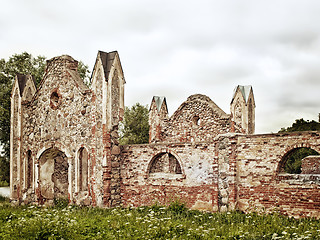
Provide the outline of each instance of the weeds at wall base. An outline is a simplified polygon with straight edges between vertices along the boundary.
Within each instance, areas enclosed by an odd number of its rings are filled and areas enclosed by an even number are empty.
[[[46,208],[37,206],[25,206],[13,207],[7,202],[0,202],[0,239],[123,239],[316,239],[320,234],[320,220],[312,219],[298,219],[282,216],[278,214],[262,215],[255,213],[246,214],[239,212],[213,213],[186,209],[183,203],[175,202],[166,207],[157,205],[133,208],[118,208],[106,209],[87,207],[72,206]]]

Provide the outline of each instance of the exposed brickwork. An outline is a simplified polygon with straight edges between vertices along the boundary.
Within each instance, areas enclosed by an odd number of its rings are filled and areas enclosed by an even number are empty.
[[[320,205],[319,176],[315,175],[283,174],[279,172],[283,161],[286,154],[294,149],[302,147],[309,147],[319,152],[320,150],[320,134],[317,132],[302,132],[300,133],[259,135],[251,136],[239,136],[237,147],[237,182],[238,208],[245,211],[261,210],[269,212],[276,210],[289,215],[298,216],[302,215],[307,216],[320,217],[319,211]]]
[[[320,156],[309,156],[302,159],[302,164],[301,168],[302,170],[302,174],[320,174]]]
[[[161,144],[139,145],[124,146],[122,153],[121,175],[122,177],[122,201],[125,206],[136,206],[156,203],[167,204],[176,199],[186,202],[189,207],[199,209],[213,210],[218,211],[217,186],[217,164],[213,158],[215,150],[214,145],[209,146],[205,143],[199,144],[192,144],[183,143],[179,144],[171,144],[167,145]],[[181,173],[174,173],[161,168],[162,172],[151,172],[150,164],[153,164],[154,156],[167,155],[175,157],[181,167]]]
[[[253,135],[255,126],[254,99],[251,86],[237,86],[230,105],[231,114],[225,114],[209,97],[199,94],[190,96],[170,118],[165,97],[153,97],[149,115],[150,131],[150,144],[119,146],[118,123],[122,120],[124,109],[124,78],[118,54],[99,52],[93,71],[90,89],[83,83],[77,72],[77,62],[69,56],[61,56],[48,61],[46,74],[37,90],[31,76],[18,75],[14,84],[11,99],[11,145],[10,184],[12,201],[20,203],[36,202],[51,205],[54,198],[68,198],[70,202],[81,205],[88,205],[104,207],[149,205],[154,203],[167,204],[175,200],[184,201],[189,208],[216,211],[228,211],[238,209],[245,212],[256,211],[268,212],[277,211],[288,215],[320,218],[320,162],[318,156],[310,156],[302,159],[302,174],[285,174],[281,172],[287,158],[294,150],[304,147],[320,152],[320,132],[307,132]]]

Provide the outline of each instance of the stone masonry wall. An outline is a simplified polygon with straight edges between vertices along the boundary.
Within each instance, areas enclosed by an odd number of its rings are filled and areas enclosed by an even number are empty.
[[[223,112],[211,99],[204,95],[197,94],[189,97],[178,109],[169,120],[164,122],[162,127],[162,142],[203,142],[212,141],[218,135],[230,132],[231,127],[230,124],[230,116]]]
[[[23,189],[26,194],[25,201],[30,201],[26,198],[37,199],[42,198],[41,193],[42,176],[40,176],[39,164],[38,159],[45,150],[55,147],[66,154],[68,158],[69,172],[69,181],[68,188],[72,194],[69,197],[72,202],[75,198],[75,167],[76,151],[81,147],[88,149],[93,149],[91,138],[92,134],[91,127],[94,125],[91,118],[92,114],[91,103],[93,99],[90,90],[84,84],[80,85],[82,81],[76,82],[72,71],[76,70],[75,62],[67,57],[53,60],[48,67],[47,73],[34,99],[31,103],[26,103],[23,114],[23,153],[30,152],[35,164],[34,181],[34,189]],[[89,197],[89,193],[83,193],[83,200]],[[89,176],[93,175],[92,168]],[[36,196],[32,197],[32,193],[36,193]],[[91,152],[89,159],[93,156]]]
[[[309,147],[319,152],[320,150],[320,132],[300,132],[302,133],[278,134],[272,134],[248,136],[239,136],[237,142],[236,156],[237,166],[237,173],[236,177],[237,189],[237,206],[240,210],[247,211],[263,211],[268,212],[275,211],[294,216],[303,216],[320,217],[319,211],[320,207],[320,175],[288,174],[284,174],[280,173],[280,167],[285,159],[286,154],[294,149],[305,147]]]
[[[121,187],[121,193],[122,201],[124,206],[133,206],[150,205],[155,203],[164,204],[168,204],[175,200],[186,202],[188,207],[198,209],[218,211],[217,174],[217,165],[215,157],[215,149],[214,145],[205,143],[193,144],[182,143],[180,144],[161,144],[133,145],[123,146],[122,152],[121,173],[122,180]],[[170,159],[176,159],[182,169],[170,170]],[[167,154],[168,160],[164,159]]]
[[[162,104],[160,110],[155,104],[150,109],[155,118],[150,120],[151,126],[151,144],[119,146],[118,125],[122,118],[124,105],[123,94],[124,79],[119,57],[116,52],[108,53],[99,52],[93,73],[91,89],[84,85],[77,72],[77,62],[69,56],[62,56],[49,60],[45,76],[35,94],[33,82],[27,82],[27,93],[22,90],[23,102],[17,80],[13,89],[11,115],[11,162],[10,171],[12,200],[21,203],[37,202],[41,204],[52,204],[55,198],[68,198],[71,203],[104,207],[150,205],[155,203],[166,204],[176,200],[184,202],[189,208],[216,211],[228,211],[238,209],[245,212],[260,211],[267,213],[277,211],[292,216],[304,216],[320,218],[320,168],[319,157],[315,156],[308,157],[302,160],[302,174],[283,174],[281,170],[287,158],[294,150],[304,147],[311,148],[320,152],[320,132],[304,132],[273,134],[247,135],[233,132],[245,132],[234,121],[206,96],[197,94],[189,97],[169,119],[167,112],[166,103]],[[254,128],[254,113],[247,123],[248,133],[252,133]],[[251,100],[252,112],[254,108],[253,95]],[[242,112],[232,109],[233,115]]]

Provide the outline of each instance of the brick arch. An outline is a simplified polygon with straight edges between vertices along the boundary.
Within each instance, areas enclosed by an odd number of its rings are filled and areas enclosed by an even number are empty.
[[[176,160],[180,166],[181,171],[181,175],[184,176],[185,176],[184,165],[183,165],[181,160],[176,153],[170,150],[166,149],[167,150],[159,151],[152,157],[152,158],[149,162],[147,166],[147,169],[145,170],[146,176],[149,176],[151,168],[154,162],[160,155],[165,154],[170,154],[175,157]]]
[[[276,174],[279,174],[281,170],[285,165],[287,161],[288,156],[295,151],[302,148],[309,148],[320,153],[320,148],[319,144],[311,144],[308,142],[301,142],[287,147],[281,154],[280,156],[280,160],[278,162],[276,170]],[[312,141],[312,139],[309,140]]]

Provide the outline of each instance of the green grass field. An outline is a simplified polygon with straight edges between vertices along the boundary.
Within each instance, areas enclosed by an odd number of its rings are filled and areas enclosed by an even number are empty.
[[[85,207],[65,206],[62,202],[55,207],[49,208],[30,206],[14,207],[2,199],[0,206],[0,239],[122,239],[320,239],[320,221],[313,219],[298,219],[290,218],[276,214],[269,215],[245,214],[239,212],[223,213],[209,213],[185,209],[184,205],[176,202],[167,207],[155,205],[150,207],[105,209]]]

